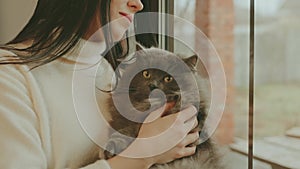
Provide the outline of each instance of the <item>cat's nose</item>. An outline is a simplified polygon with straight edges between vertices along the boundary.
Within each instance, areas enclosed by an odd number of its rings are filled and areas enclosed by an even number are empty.
[[[168,94],[170,95],[167,95],[167,100],[170,101],[178,101],[180,99],[180,95],[174,94],[176,95],[172,94]]]
[[[155,84],[149,84],[148,86],[150,90],[151,91],[158,88]]]

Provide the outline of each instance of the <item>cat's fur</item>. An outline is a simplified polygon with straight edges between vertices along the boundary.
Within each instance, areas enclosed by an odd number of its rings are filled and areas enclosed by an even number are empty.
[[[126,113],[134,113],[132,114],[126,114],[128,117],[135,118],[134,120],[143,120],[149,112],[162,105],[162,99],[154,95],[151,99],[151,104],[149,98],[150,93],[155,89],[158,89],[164,92],[166,96],[167,102],[175,102],[175,105],[167,114],[178,112],[191,104],[195,105],[199,111],[197,117],[199,124],[196,130],[205,133],[204,122],[208,113],[206,113],[208,107],[206,102],[205,89],[203,85],[203,80],[197,74],[196,69],[196,65],[198,57],[196,55],[185,59],[179,59],[175,54],[162,50],[154,48],[150,48],[137,52],[134,57],[135,61],[132,61],[126,65],[120,79],[117,84],[118,86],[114,92],[116,98],[121,98],[122,100],[124,95],[129,94],[130,101],[135,109],[147,113],[141,114],[133,114],[136,112],[131,110],[126,110],[126,108],[131,109],[126,106],[123,108]],[[152,166],[151,169],[224,169],[220,163],[220,158],[213,144],[209,138],[204,143],[197,145],[197,149],[195,154],[191,156],[182,158],[166,164]],[[118,154],[128,146],[134,139],[130,140],[123,138],[122,134],[136,138],[141,124],[125,118],[119,113],[113,102],[113,98],[108,101],[110,107],[110,112],[113,120],[109,122],[113,128],[118,132],[112,133],[106,149],[115,153],[107,151],[105,153],[106,158],[111,158],[114,154]],[[134,71],[138,67],[142,67],[143,65],[147,65],[148,69],[143,70],[138,73]],[[130,79],[132,74],[136,74],[130,82],[129,88],[126,89],[126,80]],[[171,82],[166,83],[163,79],[166,78],[174,78]],[[188,69],[182,68],[182,63],[188,64]],[[155,68],[151,68],[152,66],[157,67],[163,67],[165,71],[160,70]],[[185,88],[181,90],[177,83],[180,83]],[[167,72],[171,72],[175,74],[174,77],[170,76]],[[124,89],[130,92],[124,94]],[[151,78],[147,77],[150,73]],[[196,99],[200,102],[195,103]],[[145,74],[145,70],[148,72]]]

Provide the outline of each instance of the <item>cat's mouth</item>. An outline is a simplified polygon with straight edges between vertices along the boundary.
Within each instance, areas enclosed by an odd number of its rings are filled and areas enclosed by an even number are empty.
[[[166,102],[168,103],[167,109],[166,107],[164,114],[163,112],[162,117],[165,116],[169,115],[174,113],[173,108],[175,107],[176,103],[175,101]]]
[[[162,116],[166,116],[172,114],[177,112],[175,111],[179,111],[175,108],[177,104],[178,106],[180,99],[180,95],[174,94],[169,94],[171,95],[167,95],[167,102],[169,106],[169,109],[166,109],[166,110],[163,114]]]

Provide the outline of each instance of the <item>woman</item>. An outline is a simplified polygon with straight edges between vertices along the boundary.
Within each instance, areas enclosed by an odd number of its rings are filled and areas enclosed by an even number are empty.
[[[79,42],[89,39],[93,34],[93,39],[105,53],[106,63],[116,68],[118,58],[126,55],[128,46],[122,38],[133,21],[134,14],[144,8],[141,0],[91,0],[87,1],[79,0],[39,0],[35,11],[30,20],[20,33],[10,42],[1,46],[0,55],[0,87],[2,91],[0,97],[0,168],[13,169],[40,169],[53,168],[57,169],[68,168],[100,169],[145,169],[157,163],[165,163],[186,156],[192,155],[195,151],[195,147],[187,147],[199,137],[197,133],[188,133],[198,123],[195,116],[196,110],[192,107],[176,114],[158,118],[148,123],[143,124],[138,136],[145,138],[156,135],[172,125],[174,138],[180,138],[176,146],[161,154],[150,157],[132,158],[119,155],[107,160],[100,159],[98,153],[93,153],[96,145],[82,129],[76,115],[72,97],[72,70],[76,62],[71,56],[76,54],[76,49],[81,47]],[[139,143],[133,142],[125,151],[135,153],[143,150],[138,147]],[[102,26],[117,20],[119,20],[106,29]],[[175,120],[178,116],[182,120]],[[155,149],[156,145],[149,145]],[[172,105],[167,104],[166,109]],[[157,111],[150,114],[157,114]],[[103,131],[103,138],[106,133]]]

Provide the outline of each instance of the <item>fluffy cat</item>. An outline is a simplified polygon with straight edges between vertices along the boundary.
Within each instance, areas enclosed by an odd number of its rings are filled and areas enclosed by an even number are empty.
[[[176,55],[170,52],[155,48],[139,50],[132,58],[127,61],[128,63],[123,65],[123,69],[120,71],[121,76],[114,91],[112,93],[113,98],[109,99],[108,102],[110,109],[111,118],[110,125],[118,132],[112,133],[106,148],[107,149],[104,153],[106,159],[110,158],[124,150],[137,136],[143,119],[151,112],[155,109],[163,105],[164,101],[171,102],[175,102],[175,106],[169,111],[165,113],[165,115],[178,112],[191,104],[195,105],[199,110],[197,116],[199,124],[194,130],[205,133],[204,123],[207,115],[207,108],[208,106],[206,102],[205,89],[203,85],[203,79],[197,75],[196,66],[198,57],[195,55],[188,58],[182,59]],[[224,169],[220,162],[220,158],[215,147],[209,138],[208,140],[200,144],[194,143],[197,147],[196,153],[191,156],[182,158],[166,164],[153,165],[150,169]],[[128,96],[131,104],[124,104],[124,100]],[[123,135],[131,136],[134,139],[126,139]],[[165,97],[159,92],[153,92],[157,90],[164,92]],[[126,114],[120,114],[118,110],[123,110]],[[119,108],[113,103],[121,103]]]

